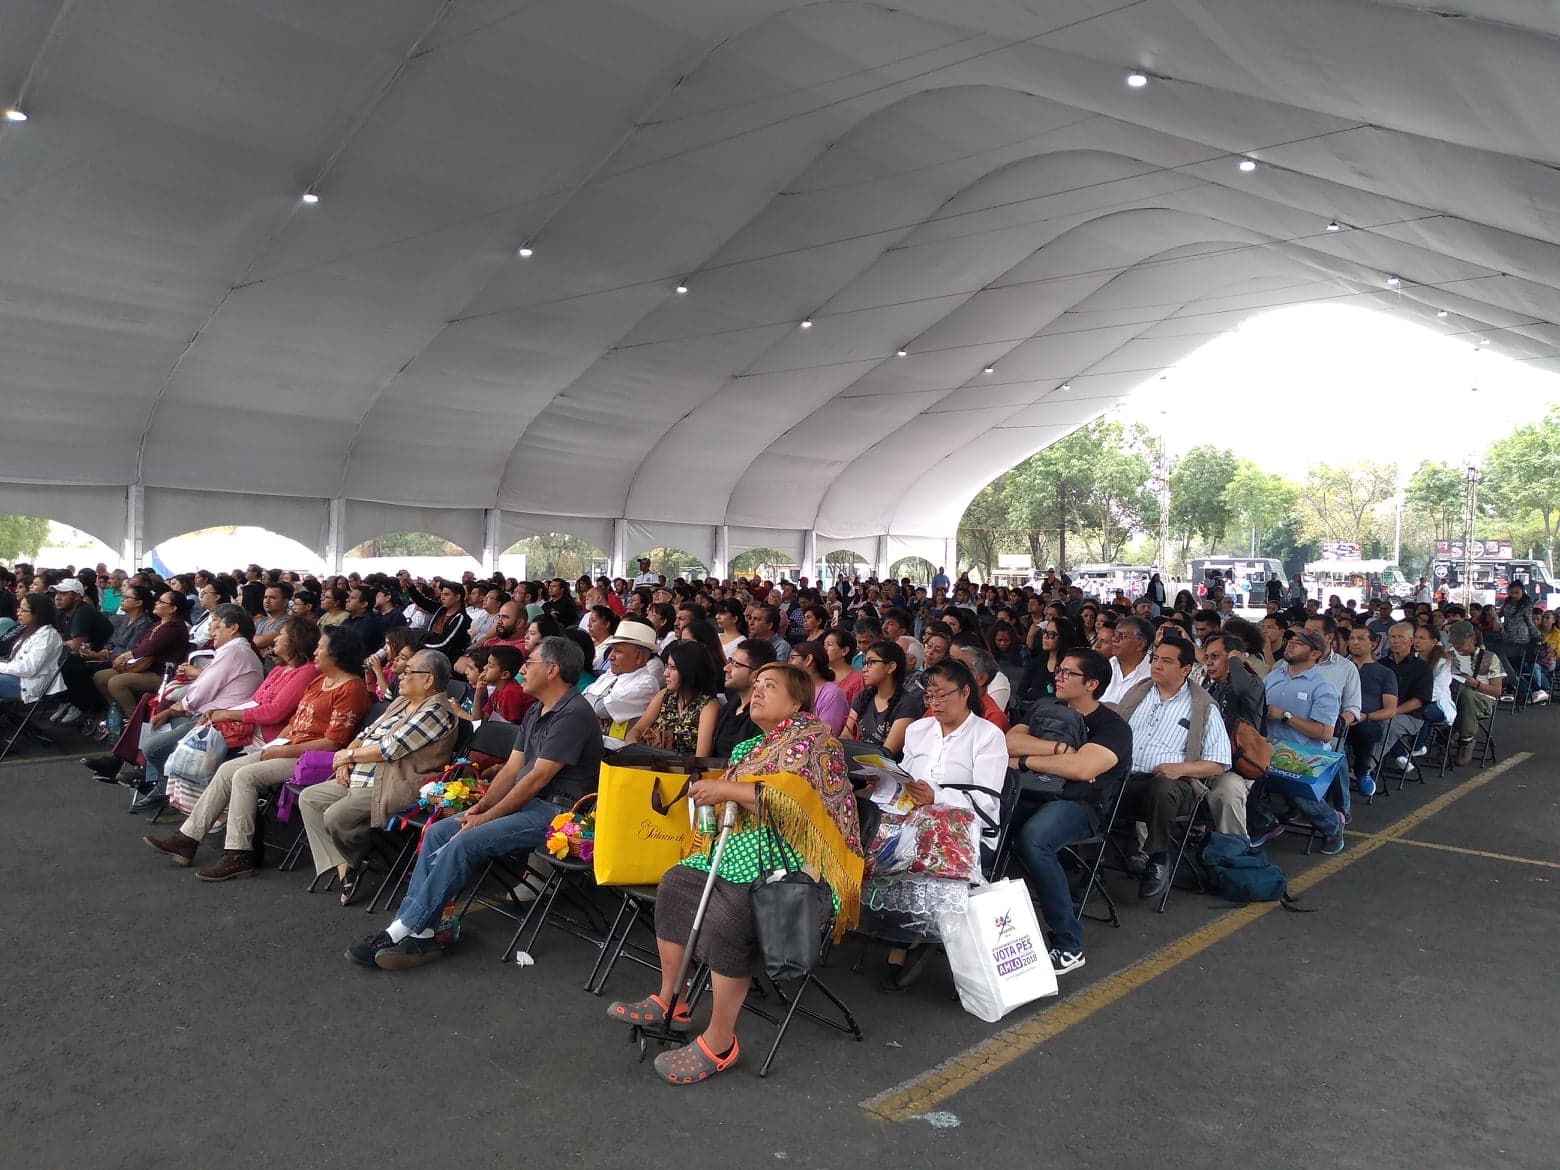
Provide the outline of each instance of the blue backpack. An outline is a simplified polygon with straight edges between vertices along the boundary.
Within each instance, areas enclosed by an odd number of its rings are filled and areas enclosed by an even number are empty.
[[[1287,878],[1283,870],[1269,861],[1261,848],[1253,847],[1240,837],[1219,832],[1211,832],[1202,852],[1202,862],[1208,876],[1212,892],[1227,900],[1243,904],[1255,901],[1280,901],[1288,909],[1299,909],[1287,892]]]

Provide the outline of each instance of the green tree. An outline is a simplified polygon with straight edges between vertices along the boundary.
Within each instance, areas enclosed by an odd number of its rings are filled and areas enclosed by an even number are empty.
[[[435,557],[463,555],[463,550],[435,535],[421,532],[386,533],[364,542],[347,553],[352,557]]]
[[[1250,460],[1239,460],[1225,490],[1225,500],[1233,519],[1239,521],[1244,532],[1255,531],[1258,535],[1257,553],[1261,554],[1267,542],[1266,534],[1293,512],[1299,496],[1299,488],[1281,477],[1264,471]],[[1270,555],[1282,556],[1275,551],[1269,550]]]
[[[771,578],[778,572],[778,566],[792,564],[795,557],[775,548],[754,548],[746,551],[731,559],[728,575],[738,575],[747,576],[758,575]]]
[[[966,508],[957,532],[957,545],[960,564],[980,569],[984,577],[988,579],[995,567],[1002,538],[1009,525],[1010,502],[1007,497],[1010,486],[1005,475],[988,484],[979,491]]]
[[[1552,407],[1542,420],[1519,428],[1510,435],[1493,443],[1486,455],[1484,468],[1485,484],[1483,491],[1497,511],[1514,521],[1524,514],[1535,514],[1541,522],[1546,555],[1552,573],[1556,518],[1560,510],[1560,407]]]
[[[1238,470],[1238,463],[1232,451],[1205,445],[1192,448],[1175,463],[1169,476],[1171,533],[1180,541],[1180,561],[1185,563],[1194,536],[1211,545],[1223,539],[1235,514],[1225,492]]]
[[[1397,468],[1395,464],[1362,463],[1337,467],[1324,463],[1312,467],[1300,492],[1301,518],[1307,535],[1325,540],[1356,542],[1362,546],[1369,542],[1375,522],[1376,508],[1396,494]]]
[[[1459,537],[1463,534],[1466,488],[1464,475],[1461,470],[1447,463],[1425,461],[1420,463],[1405,490],[1404,503],[1406,516],[1422,520],[1431,531],[1431,540],[1445,540]]]
[[[50,522],[46,518],[17,515],[0,516],[0,558],[11,562],[31,560],[36,557],[48,536]]]
[[[505,549],[505,555],[524,553],[526,557],[526,573],[529,578],[546,580],[556,577],[572,582],[583,574],[598,575],[605,570],[607,559],[604,554],[588,541],[565,533],[550,533],[526,538]]]

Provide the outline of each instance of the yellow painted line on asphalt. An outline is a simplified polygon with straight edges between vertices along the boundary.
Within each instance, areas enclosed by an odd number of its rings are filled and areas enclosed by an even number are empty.
[[[1400,837],[1395,839],[1392,843],[1468,856],[1555,869],[1560,869],[1560,862],[1487,851],[1434,842],[1414,840]]]
[[[859,1103],[861,1110],[881,1119],[903,1123],[966,1090],[1093,1015],[1278,908],[1281,903],[1265,902],[1239,907],[1102,980],[1005,1029],[924,1072]],[[1518,753],[1432,800],[1355,847],[1327,859],[1289,882],[1290,893],[1300,894],[1397,839],[1455,802],[1529,759],[1532,753]]]

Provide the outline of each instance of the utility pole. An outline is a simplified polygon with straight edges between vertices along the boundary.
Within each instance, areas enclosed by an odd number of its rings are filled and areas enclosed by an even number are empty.
[[[1159,441],[1159,469],[1160,507],[1157,564],[1158,570],[1168,576],[1169,572],[1168,556],[1169,548],[1169,525],[1170,501],[1168,475],[1168,456],[1164,434],[1163,421],[1166,413],[1162,411]]]
[[[1474,457],[1470,457],[1465,468],[1466,496],[1464,553],[1465,557],[1463,580],[1464,592],[1464,603],[1471,606],[1472,600],[1473,578],[1472,568],[1477,499],[1477,488],[1479,480],[1479,469]]]

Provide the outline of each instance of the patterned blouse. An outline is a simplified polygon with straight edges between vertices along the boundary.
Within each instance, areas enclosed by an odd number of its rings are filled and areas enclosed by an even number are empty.
[[[697,754],[700,715],[706,705],[717,702],[714,696],[705,696],[697,700],[685,710],[679,710],[680,699],[676,694],[668,692],[664,695],[660,711],[652,726],[653,730],[670,733],[671,741],[667,746],[673,751],[685,754]]]

